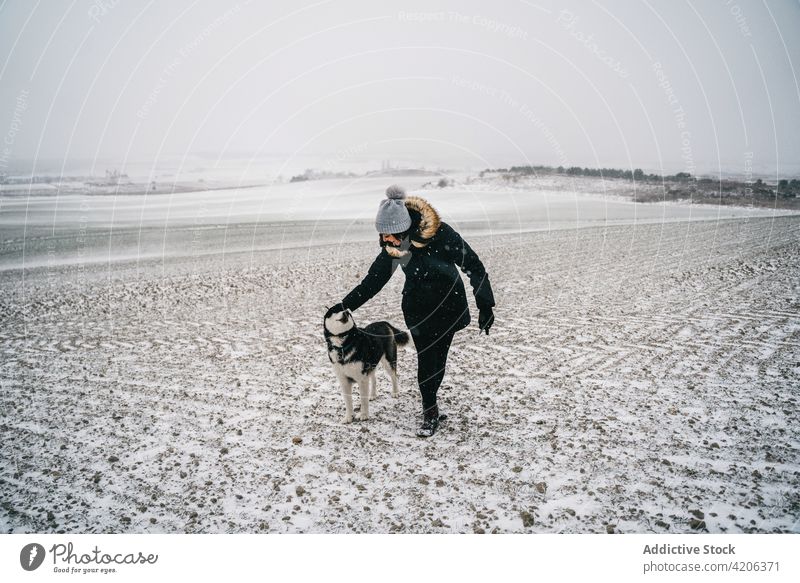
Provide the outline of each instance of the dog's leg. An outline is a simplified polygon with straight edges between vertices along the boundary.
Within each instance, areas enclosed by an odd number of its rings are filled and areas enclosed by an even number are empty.
[[[364,374],[358,379],[358,383],[360,396],[360,410],[357,416],[360,421],[365,421],[368,419],[369,409],[369,374]]]
[[[396,359],[392,365],[389,360],[385,358],[381,361],[384,367],[384,368],[391,378],[392,382],[392,396],[396,398],[399,396],[399,386],[398,377],[396,369]]]
[[[342,375],[339,378],[342,393],[345,402],[346,412],[342,422],[346,424],[352,422],[353,418],[352,386],[353,382],[349,377]]]
[[[376,374],[377,368],[371,371],[369,375],[369,379],[370,389],[369,399],[371,400],[377,397],[376,378]]]

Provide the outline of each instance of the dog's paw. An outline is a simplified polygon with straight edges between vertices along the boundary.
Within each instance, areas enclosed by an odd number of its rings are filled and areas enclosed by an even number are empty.
[[[393,398],[398,398],[400,396],[400,392],[398,391],[393,391],[391,394]]]
[[[367,414],[360,412],[355,415],[355,416],[358,421],[364,421],[368,420],[368,414]]]
[[[345,424],[347,424],[352,423],[353,419],[352,415],[345,415],[342,419],[342,423]]]

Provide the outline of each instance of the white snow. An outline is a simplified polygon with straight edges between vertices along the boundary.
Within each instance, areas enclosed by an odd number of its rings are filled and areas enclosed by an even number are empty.
[[[474,209],[458,215],[460,192],[431,191],[429,197],[477,250],[491,275],[498,304],[491,336],[478,336],[476,322],[456,336],[440,398],[451,419],[432,440],[414,438],[420,410],[414,348],[400,352],[401,397],[391,399],[389,378],[381,370],[369,422],[341,425],[344,403],[322,339],[322,315],[361,279],[378,249],[371,227],[377,183],[349,190],[340,205],[324,184],[308,185],[307,198],[296,198],[286,185],[280,204],[244,190],[233,200],[201,199],[209,209],[203,231],[194,227],[191,199],[93,200],[89,232],[80,235],[80,201],[33,202],[22,234],[24,208],[4,200],[0,316],[1,392],[0,531],[13,532],[693,532],[690,521],[702,512],[703,528],[713,532],[797,532],[800,515],[800,445],[798,441],[800,218],[745,210],[735,219],[716,220],[716,213],[739,213],[736,209],[633,205],[636,219],[587,195],[560,203],[545,195],[525,199],[518,232],[501,216],[521,200],[515,195],[489,201],[491,220],[469,228]],[[384,318],[405,329],[398,301],[403,277],[399,270],[385,290],[353,315],[360,326]],[[558,207],[560,230],[548,229],[537,209]],[[40,265],[20,272],[23,235],[26,254]]]

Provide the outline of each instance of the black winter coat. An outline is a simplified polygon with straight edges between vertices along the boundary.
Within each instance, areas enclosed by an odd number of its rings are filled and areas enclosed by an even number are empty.
[[[403,289],[402,309],[406,324],[414,337],[437,336],[451,330],[455,331],[465,328],[471,322],[465,290],[456,265],[469,277],[478,310],[494,307],[495,303],[488,275],[478,256],[453,228],[441,221],[437,212],[423,198],[407,197],[405,203],[413,222],[409,237],[399,249],[381,242],[382,250],[373,262],[366,276],[342,301],[343,307],[355,310],[377,294],[391,277],[399,264],[407,277]]]

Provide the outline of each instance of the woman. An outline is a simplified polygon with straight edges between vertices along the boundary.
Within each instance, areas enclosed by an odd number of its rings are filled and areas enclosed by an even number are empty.
[[[453,228],[442,221],[434,208],[424,199],[414,196],[407,197],[403,188],[395,185],[386,189],[387,200],[381,201],[375,224],[378,231],[381,250],[363,280],[340,302],[345,309],[356,310],[381,290],[400,264],[407,278],[402,293],[402,310],[418,354],[418,381],[423,403],[423,422],[416,434],[421,437],[432,436],[445,416],[438,412],[437,392],[444,376],[447,357],[454,334],[471,323],[464,285],[457,270],[456,265],[469,277],[479,312],[479,329],[487,334],[494,321],[493,308],[495,304],[489,280],[484,267],[477,255]]]

